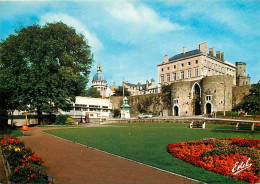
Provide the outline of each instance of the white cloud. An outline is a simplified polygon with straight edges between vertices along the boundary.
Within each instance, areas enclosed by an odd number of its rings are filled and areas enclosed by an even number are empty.
[[[185,28],[177,23],[173,23],[166,18],[163,18],[157,13],[152,9],[143,4],[139,3],[136,7],[131,1],[131,3],[126,0],[119,0],[121,1],[117,1],[109,3],[108,5],[105,9],[108,13],[112,15],[112,17],[119,21],[129,24],[129,27],[135,27],[135,29],[139,29],[140,31],[143,29],[149,30],[151,32],[156,32],[154,33],[161,32],[179,30],[184,29]]]
[[[74,27],[78,33],[79,33],[83,34],[88,41],[88,44],[91,46],[92,50],[94,53],[99,51],[103,49],[104,47],[102,42],[98,39],[96,35],[92,33],[87,29],[85,25],[78,20],[66,14],[60,13],[47,13],[49,14],[44,14],[44,15],[40,17],[40,25],[43,25],[48,22],[56,22],[61,21],[69,26]]]

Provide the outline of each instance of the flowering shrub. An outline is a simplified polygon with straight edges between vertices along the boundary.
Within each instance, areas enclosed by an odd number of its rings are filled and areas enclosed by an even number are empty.
[[[169,144],[167,147],[168,152],[179,159],[185,161],[194,165],[208,170],[214,172],[228,176],[239,180],[251,182],[252,183],[259,182],[260,155],[259,145],[260,141],[255,139],[239,139],[235,138],[225,139],[220,139],[211,138],[207,139],[203,139],[195,141],[188,141],[177,143]]]
[[[4,137],[0,137],[0,146],[5,159],[9,162],[11,170],[12,171],[9,177],[10,177],[10,181],[16,183],[49,183],[48,178],[48,176],[42,165],[44,163],[42,159],[35,153],[29,148],[25,147],[23,142],[18,139],[17,137],[11,136],[2,136]]]

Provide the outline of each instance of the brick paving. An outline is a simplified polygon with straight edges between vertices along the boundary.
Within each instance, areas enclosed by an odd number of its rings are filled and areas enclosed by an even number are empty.
[[[44,128],[30,127],[26,134],[31,136],[25,136],[21,138],[25,143],[29,147],[45,160],[44,166],[50,176],[54,177],[55,183],[60,184],[79,184],[83,183],[98,184],[147,184],[186,183],[198,183],[195,181],[191,180],[169,173],[165,172],[134,162],[127,160],[93,149],[62,139],[43,133],[42,130],[50,128]]]

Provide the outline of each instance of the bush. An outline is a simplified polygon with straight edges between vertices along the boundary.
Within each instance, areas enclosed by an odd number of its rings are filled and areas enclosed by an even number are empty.
[[[67,115],[63,115],[59,114],[61,115],[56,116],[55,124],[58,125],[66,125],[68,123],[67,119],[71,116]],[[72,121],[73,123],[73,120]]]

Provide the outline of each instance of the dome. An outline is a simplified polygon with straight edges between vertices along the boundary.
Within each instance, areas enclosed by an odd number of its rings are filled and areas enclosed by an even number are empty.
[[[103,75],[101,71],[103,70],[101,70],[101,66],[100,63],[97,67],[97,72],[94,76],[92,82],[95,81],[106,81],[106,79],[104,75]]]
[[[104,75],[100,72],[99,72],[95,74],[92,81],[106,81],[106,79]]]

